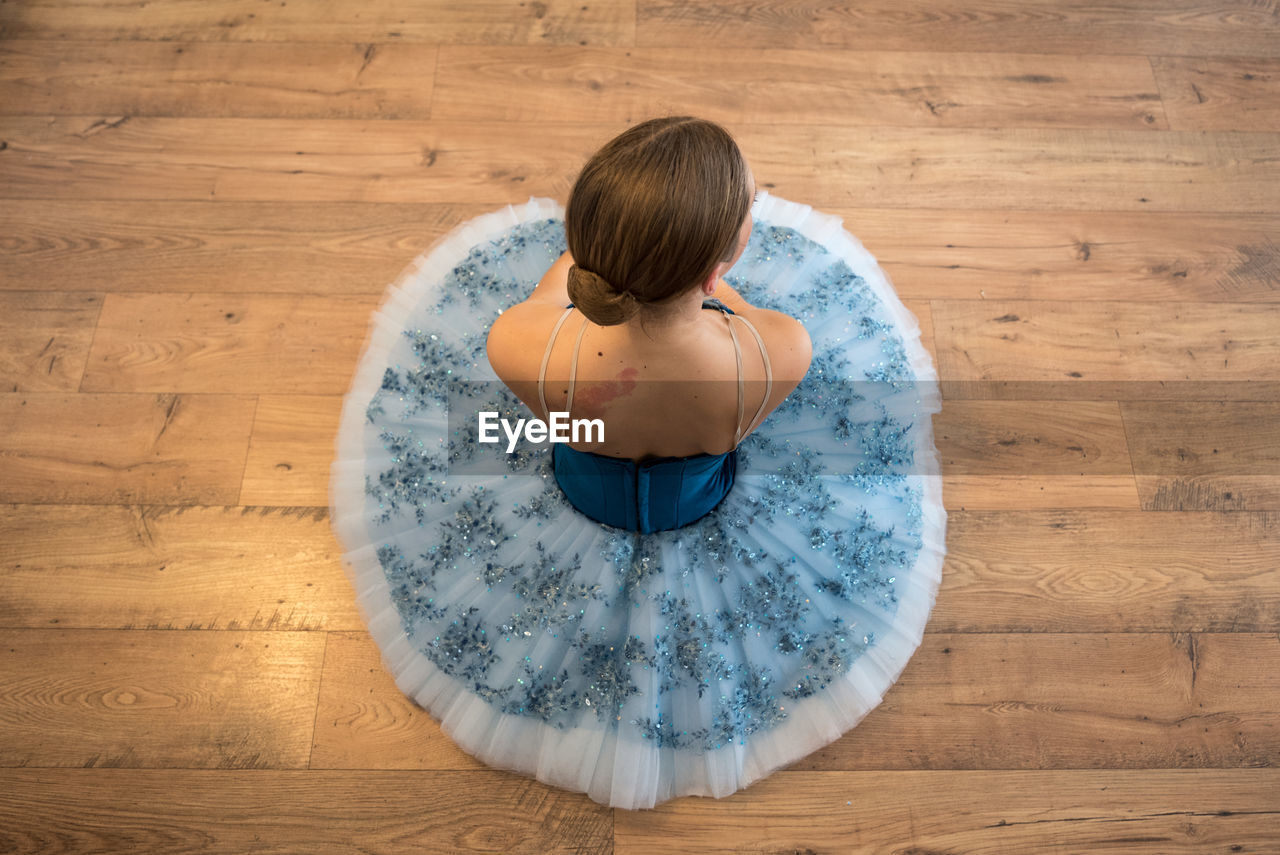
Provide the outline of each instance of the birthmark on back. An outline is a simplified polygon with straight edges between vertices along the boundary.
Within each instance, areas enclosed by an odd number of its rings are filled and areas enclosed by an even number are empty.
[[[629,395],[635,390],[639,373],[635,367],[623,368],[615,380],[605,380],[587,387],[579,386],[575,393],[575,404],[581,404],[581,411],[592,417],[603,417],[605,405],[612,400]]]

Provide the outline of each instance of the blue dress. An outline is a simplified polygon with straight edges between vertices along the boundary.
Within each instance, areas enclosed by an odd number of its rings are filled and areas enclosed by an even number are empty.
[[[457,744],[489,765],[521,772],[612,806],[641,809],[683,795],[725,796],[841,737],[880,702],[919,645],[940,581],[946,522],[930,416],[940,408],[935,372],[913,316],[905,310],[875,261],[835,218],[762,193],[750,244],[726,278],[750,303],[783,311],[805,323],[815,350],[801,385],[734,451],[732,484],[708,512],[679,527],[647,532],[599,521],[575,508],[556,479],[556,461],[582,455],[561,444],[483,441],[482,411],[513,423],[534,416],[494,375],[484,354],[488,329],[499,313],[523,299],[565,247],[561,207],[546,199],[488,214],[454,229],[406,271],[372,319],[368,342],[344,405],[331,481],[332,517],[362,612],[398,686],[434,716]],[[712,468],[687,480],[705,489]]]

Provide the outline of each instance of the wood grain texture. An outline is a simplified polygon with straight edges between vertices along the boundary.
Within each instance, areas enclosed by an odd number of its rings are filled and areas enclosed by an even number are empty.
[[[355,630],[363,627],[351,589],[339,563],[340,549],[329,530],[327,508],[303,508],[11,505],[0,509],[0,579],[5,595],[0,601],[0,627],[88,629],[103,628],[150,630]]]
[[[81,389],[94,392],[175,391],[185,392],[339,394],[345,392],[367,331],[369,314],[379,302],[371,297],[311,297],[295,295],[130,294],[106,295]]]
[[[1116,855],[1155,851],[1169,855],[1265,851],[1274,840],[1273,828],[1280,811],[1274,792],[1280,785],[1280,772],[1273,769],[1234,769],[1230,770],[899,772],[787,773],[774,776],[729,799],[685,798],[650,812],[615,813],[617,855],[641,853],[913,852],[1088,852],[1092,855]]]
[[[74,391],[79,387],[102,302],[102,294],[88,293],[0,292],[0,389],[11,392],[44,391]]]
[[[1275,475],[1245,475],[1225,477],[1188,477],[1136,476],[1135,480],[1142,507],[1147,510],[1189,510],[1194,509],[1224,511],[1233,511],[1243,509],[1275,509],[1280,507],[1280,488]]]
[[[0,150],[0,199],[169,199],[507,203],[541,195],[563,198],[586,155],[623,128],[623,124],[449,122],[85,117],[38,118],[8,117],[5,149]],[[1274,213],[1280,210],[1280,165],[1274,154],[1280,134],[1027,129],[1000,130],[810,126],[731,125],[761,187],[821,207],[886,207]]]
[[[1100,476],[1060,474],[1056,475],[959,475],[943,477],[943,503],[949,509],[968,510],[1017,510],[1067,508],[1108,508],[1138,510],[1142,507],[1135,480],[1131,475]]]
[[[1131,769],[1265,767],[1280,749],[1275,698],[1280,690],[1280,641],[1274,633],[1124,633],[930,634],[883,701],[853,731],[790,767],[794,770],[856,771],[870,769]]]
[[[940,455],[943,475],[1132,475],[1120,405],[1114,402],[1002,401],[948,401],[934,418],[935,442]]]
[[[943,499],[947,507],[962,509],[1102,508],[1140,509],[1119,407],[1115,402],[991,401],[948,400],[933,418],[934,436],[942,467]]]
[[[27,41],[0,42],[0,114],[71,115],[104,112],[133,116],[176,116],[364,118],[429,118],[436,58],[436,47],[405,44],[361,44]]]
[[[1003,53],[929,53],[821,50],[768,50],[747,52],[724,47],[607,49],[453,46],[442,48],[431,116],[443,120],[535,121],[550,115],[559,121],[634,122],[656,115],[691,114],[722,122],[762,124],[884,125],[922,127],[1058,127],[1167,128],[1151,68],[1145,56],[1073,57]]]
[[[1154,510],[1243,510],[1280,509],[1280,401],[1263,402],[1125,402],[1121,405],[1143,508]]]
[[[311,769],[487,769],[455,744],[428,713],[397,688],[376,647],[366,631],[348,633],[329,632],[311,761]]]
[[[0,502],[102,504],[129,502],[168,504],[234,504],[237,500],[256,399],[242,395],[114,395],[39,393],[0,393]]]
[[[5,38],[236,42],[241,41],[287,42],[395,42],[481,44],[600,44],[629,45],[634,43],[635,6],[633,0],[602,0],[585,4],[578,0],[434,0],[428,7],[399,0],[371,0],[359,3],[331,3],[319,8],[305,3],[216,0],[148,6],[144,15],[130,0],[101,0],[75,5],[55,0],[30,0],[3,17],[0,35]]]
[[[259,399],[239,501],[246,505],[279,506],[327,506],[329,502],[329,470],[335,456],[334,439],[337,434],[343,399],[338,396],[263,395]]]
[[[376,852],[391,855],[455,855],[464,851],[520,855],[611,855],[613,822],[609,811],[582,797],[501,772],[220,771],[214,773],[143,769],[27,769],[0,771],[0,845],[7,851],[35,851],[55,840],[64,852],[226,853],[339,853]]]
[[[1164,512],[1062,509],[1047,511],[952,511],[948,518],[948,549],[940,591],[927,629],[932,632],[1112,632],[1121,627],[1130,632],[1273,632],[1280,623],[1280,517],[1271,512]]]
[[[673,0],[638,0],[636,39],[637,45],[699,48],[708,42],[729,43],[741,48],[812,47],[876,50],[955,51],[957,44],[974,51],[1017,51],[1051,54],[1112,54],[1155,53],[1203,56],[1280,56],[1280,24],[1271,5],[1239,0],[1213,3],[1202,0],[1173,0],[1155,7],[1140,0],[1120,0],[1101,6],[1082,0],[1037,0],[1010,4],[987,0],[975,3],[962,0],[856,3],[840,0],[711,0],[694,4]]]
[[[1161,100],[1172,128],[1180,130],[1200,129],[1213,130],[1247,130],[1268,131],[1280,127],[1280,59],[1215,59],[1203,57],[1153,57],[1151,61],[1162,96]]]
[[[1280,220],[1270,215],[1213,215],[1147,212],[1135,213],[836,208],[832,211],[844,218],[845,228],[859,238],[887,272],[900,296],[906,298],[1096,300],[1207,302],[1280,302]]]
[[[564,196],[585,157],[622,126],[545,125],[521,128],[505,124],[449,124],[407,121],[128,118],[112,117],[6,118],[7,147],[0,151],[0,198],[20,198],[275,201],[520,202],[532,195]],[[66,180],[61,189],[47,180],[50,170],[59,170]]]
[[[0,263],[7,275],[0,277],[0,289],[83,291],[352,294],[379,295],[417,255],[456,224],[493,209],[489,204],[401,204],[258,202],[151,201],[11,200],[0,206]]]
[[[79,291],[359,294],[378,295],[420,251],[455,225],[494,208],[489,203],[343,203],[12,200],[0,207],[0,264],[8,275],[0,276],[0,289]],[[1280,219],[1266,215],[1213,215],[1146,212],[1137,213],[887,209],[831,208],[878,259],[903,299],[1023,299],[1254,302],[1280,302]]]
[[[1082,210],[1270,212],[1280,204],[1280,165],[1275,159],[1276,138],[1271,134],[1195,133],[1033,129],[991,130],[743,126],[732,126],[760,185],[787,198],[799,199],[820,208],[849,206],[874,207]]]
[[[324,635],[286,632],[134,632],[22,629],[0,631],[0,721],[0,767],[166,767],[228,769],[301,768],[307,763],[323,657]]]
[[[1280,306],[1215,303],[1157,303],[1035,301],[933,301],[933,316],[943,394],[949,397],[979,397],[1004,394],[1003,383],[1020,397],[1114,399],[1159,397],[1264,400],[1280,400],[1280,341],[1274,333],[1280,326]]]

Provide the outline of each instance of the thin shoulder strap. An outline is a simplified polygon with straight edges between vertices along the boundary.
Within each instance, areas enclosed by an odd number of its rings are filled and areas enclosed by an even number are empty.
[[[736,448],[739,443],[743,433],[742,426],[742,420],[744,413],[744,383],[741,348],[733,323],[733,312],[722,312],[726,318],[735,353],[737,384],[737,417],[735,423],[734,447]]]
[[[552,350],[560,329],[575,307],[569,306],[560,317],[554,326],[541,362],[537,384],[539,400],[545,417],[549,420],[551,415],[545,398],[545,376]]]
[[[583,321],[579,329],[575,342],[571,360],[566,405],[566,413],[571,417],[573,399],[576,380],[576,373],[581,343],[589,322],[585,315]]]
[[[745,429],[741,428],[741,420],[743,412],[743,383],[740,352],[737,352],[739,385],[739,426],[735,440],[735,448],[740,441],[743,435],[754,429],[764,413],[771,395],[773,382],[771,365],[763,339],[754,325],[747,319],[739,314],[730,315],[730,326],[732,332],[732,319],[735,318],[744,324],[754,337],[759,347],[764,367],[766,384],[764,396],[758,409]],[[737,338],[734,336],[735,351],[738,347]]]

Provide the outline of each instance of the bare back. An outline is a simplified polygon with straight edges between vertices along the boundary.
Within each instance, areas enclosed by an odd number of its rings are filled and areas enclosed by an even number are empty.
[[[643,327],[639,322],[601,327],[560,305],[525,303],[508,310],[494,325],[489,338],[490,361],[499,377],[542,419],[552,412],[570,412],[572,418],[602,419],[605,425],[603,443],[570,443],[575,449],[634,460],[722,453],[731,450],[767,416],[798,383],[809,360],[808,341],[797,321],[780,314],[754,308],[755,324],[743,315],[708,308],[687,315],[684,323]]]
[[[577,444],[573,447],[621,458],[673,457],[730,451],[761,421],[771,391],[772,375],[766,347],[752,323],[708,303],[709,317],[698,317],[696,338],[686,337],[679,346],[659,348],[632,335],[608,336],[609,328],[595,326],[569,308],[560,317],[544,355],[539,377],[539,405],[548,418],[553,404],[571,417],[599,419],[606,425],[604,442]],[[561,338],[558,331],[572,318],[578,321],[570,353],[566,383],[544,382]],[[738,327],[746,327],[740,335],[755,344],[752,372],[763,377],[747,391],[745,358]],[[722,357],[725,337],[733,349],[728,373]],[[716,335],[714,323],[720,323],[727,335]]]

